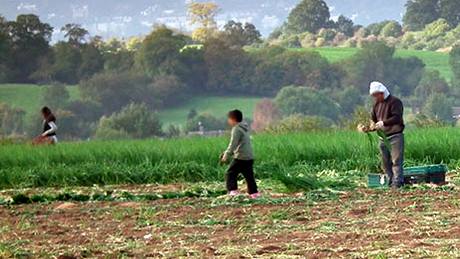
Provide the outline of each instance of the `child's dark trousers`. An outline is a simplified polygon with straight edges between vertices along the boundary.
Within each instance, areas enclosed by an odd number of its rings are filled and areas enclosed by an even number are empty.
[[[248,193],[253,194],[258,192],[253,169],[254,160],[242,160],[234,159],[231,163],[227,171],[226,176],[226,183],[228,191],[236,191],[238,188],[237,184],[237,180],[239,173],[242,173],[246,181],[247,185]]]

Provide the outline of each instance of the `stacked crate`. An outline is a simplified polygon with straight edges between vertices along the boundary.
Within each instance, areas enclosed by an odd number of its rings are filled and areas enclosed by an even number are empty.
[[[420,184],[425,183],[439,184],[440,185],[445,183],[446,179],[447,167],[444,165],[431,165],[427,166],[423,166],[404,168],[404,181],[406,185]],[[386,175],[376,174],[368,174],[368,187],[373,188],[388,187],[388,179]]]

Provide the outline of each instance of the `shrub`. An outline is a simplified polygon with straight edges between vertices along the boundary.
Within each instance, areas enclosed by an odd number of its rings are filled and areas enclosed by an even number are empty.
[[[322,116],[333,119],[338,119],[339,109],[338,105],[325,95],[311,88],[305,87],[288,86],[281,89],[275,98],[275,102],[283,115],[287,116],[295,114],[298,114],[314,116]]]
[[[452,122],[453,118],[452,109],[453,103],[445,94],[441,93],[435,93],[430,96],[422,110],[424,115],[425,113],[429,118],[438,120],[446,122]]]
[[[222,130],[226,128],[227,127],[225,121],[225,119],[219,119],[208,113],[202,113],[187,121],[186,128],[186,132],[195,131],[199,131],[200,129],[200,125],[204,128],[202,129],[206,131],[215,130]]]
[[[145,138],[157,136],[162,136],[161,124],[156,114],[150,110],[148,108],[145,104],[131,104],[124,107],[120,112],[112,114],[110,117],[102,117],[97,128],[96,137],[101,138],[106,138],[112,134],[118,137],[125,135],[125,134],[132,138]]]
[[[403,34],[402,27],[397,21],[389,21],[381,30],[380,35],[384,37],[399,37]]]
[[[325,129],[331,128],[333,124],[332,121],[324,117],[318,116],[305,116],[297,114],[288,117],[282,120],[278,123],[271,125],[265,130],[270,133],[278,134],[282,134],[292,132],[303,132],[322,131]]]
[[[446,127],[448,124],[444,121],[437,118],[435,118],[428,116],[424,114],[417,114],[411,124],[415,125],[415,127],[420,128],[437,128]]]
[[[180,127],[179,127],[175,125],[171,124],[166,128],[165,135],[166,137],[171,138],[179,137],[181,135],[181,131]]]
[[[316,39],[316,35],[311,33],[307,33],[309,32],[302,34],[302,37],[300,42],[302,47],[305,48],[311,48],[315,46]]]
[[[345,115],[349,115],[353,113],[355,109],[358,105],[362,105],[363,101],[362,97],[362,93],[356,88],[354,87],[349,87],[337,93],[337,99],[336,99],[340,105],[341,109],[341,110]]]
[[[448,23],[445,19],[438,19],[432,23],[428,24],[423,31],[423,36],[426,41],[428,41],[441,37],[445,36],[445,34],[449,31],[450,27]]]
[[[441,76],[439,71],[436,70],[432,71],[426,71],[423,76],[419,84],[415,90],[414,95],[420,100],[420,104],[426,101],[428,97],[436,93],[441,93],[448,94],[450,90],[448,84],[445,79]]]
[[[79,86],[80,92],[83,98],[101,104],[104,114],[110,114],[116,111],[132,102],[145,103],[152,107],[158,106],[158,100],[154,99],[149,92],[148,85],[149,79],[144,76],[127,72],[123,73],[113,72],[106,72],[104,73],[95,75],[90,79],[80,82]]]
[[[12,107],[4,103],[0,103],[0,135],[22,134],[24,129],[24,121],[25,111],[21,109]]]
[[[186,90],[185,86],[176,76],[172,75],[163,75],[163,74],[155,77],[153,81],[150,85],[150,87],[152,94],[158,101],[163,106],[171,106],[175,104],[179,101],[184,99]]]
[[[275,104],[269,99],[264,99],[259,102],[256,105],[254,110],[252,127],[251,127],[254,131],[259,132],[257,131],[262,131],[279,120],[281,116],[279,111]]]

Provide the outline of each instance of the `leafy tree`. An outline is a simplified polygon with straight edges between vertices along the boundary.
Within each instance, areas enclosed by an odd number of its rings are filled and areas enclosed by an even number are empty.
[[[427,115],[432,118],[438,119],[443,121],[450,122],[453,120],[452,115],[452,108],[453,104],[452,102],[445,94],[441,93],[435,93],[429,97],[424,107],[423,108],[423,113]]]
[[[343,33],[344,34],[349,37],[353,36],[355,28],[354,23],[352,20],[342,15],[341,14],[338,18],[337,22],[335,23],[335,27],[338,31]]]
[[[161,73],[170,74],[175,72],[180,64],[178,58],[181,50],[186,44],[185,36],[175,34],[173,31],[163,26],[154,29],[144,40],[141,47],[136,55],[136,63],[148,76],[153,77]]]
[[[330,18],[330,14],[329,9],[326,3],[322,0],[302,0],[291,12],[288,17],[286,29],[290,32],[295,33],[300,33],[307,32],[316,33],[319,29],[327,27]]]
[[[411,30],[416,31],[424,29],[425,25],[429,24],[436,20],[440,17],[440,9],[438,0],[409,0],[406,4],[406,12],[403,18],[404,24],[406,26]]]
[[[187,115],[187,120],[190,120],[196,117],[198,114],[196,110],[197,109],[191,108],[193,109],[190,109]]]
[[[198,28],[193,31],[192,36],[193,39],[202,42],[204,42],[211,37],[212,37],[217,30],[217,24],[215,20],[216,15],[219,11],[218,5],[212,2],[196,2],[192,1],[188,6],[188,13],[191,26],[198,25]]]
[[[87,80],[83,80],[79,85],[80,94],[82,95],[83,99],[92,101],[101,104],[103,114],[110,114],[133,102],[140,103],[145,103],[152,107],[158,107],[158,100],[150,94],[152,92],[148,89],[149,79],[144,76],[127,72],[123,73],[116,73],[106,72],[97,74]]]
[[[90,44],[86,44],[81,47],[80,53],[81,57],[81,61],[80,65],[78,69],[78,74],[79,80],[86,79],[99,72],[104,68],[104,60],[103,56],[100,51],[95,44],[91,43]]]
[[[132,103],[122,108],[121,112],[115,113],[108,117],[102,117],[97,128],[96,137],[101,138],[111,138],[114,134],[120,136],[128,136],[131,138],[146,138],[158,136],[162,136],[163,135],[161,123],[158,118],[157,114],[148,109],[147,105],[143,104],[136,104]]]
[[[441,37],[445,36],[448,31],[450,30],[450,26],[446,20],[444,19],[439,19],[427,25],[423,31],[423,36],[426,41],[429,41]]]
[[[341,108],[341,110],[345,115],[349,115],[353,114],[353,113],[358,106],[363,104],[362,93],[355,87],[349,87],[347,88],[346,88],[342,91],[338,93],[337,100]]]
[[[420,59],[416,57],[410,57],[408,58],[393,58],[393,59],[389,66],[385,68],[385,76],[389,85],[394,87],[404,96],[410,96],[419,83],[423,75],[425,70],[425,66],[424,62]]]
[[[450,66],[453,72],[454,76],[454,83],[456,86],[460,86],[460,45],[458,45],[454,47],[450,53],[450,59],[449,57]]]
[[[456,0],[439,0],[440,10],[440,17],[446,19],[450,26],[455,27],[460,24],[460,1]]]
[[[334,74],[336,72],[330,66],[328,61],[317,52],[305,51],[300,52],[296,51],[287,51],[278,56],[275,62],[280,62],[280,66],[283,70],[283,85],[298,85],[312,87],[316,89],[331,88],[339,87],[339,83]]]
[[[374,23],[370,24],[366,27],[366,29],[370,35],[378,36],[380,35],[383,28],[386,25],[387,21],[383,21],[383,22]]]
[[[343,62],[342,67],[346,72],[345,82],[344,85],[351,85],[358,86],[361,92],[367,92],[369,83],[376,80],[386,81],[385,73],[385,69],[391,64],[395,49],[387,46],[382,42],[373,42],[371,43],[364,44],[363,48],[358,51],[353,57]]]
[[[58,42],[53,48],[53,59],[54,61],[51,66],[51,77],[55,80],[61,82],[70,84],[74,84],[78,83],[79,79],[78,73],[81,63],[81,57],[80,50],[76,47],[69,43],[63,42]]]
[[[240,48],[230,46],[222,39],[216,39],[207,40],[204,46],[204,55],[208,73],[207,89],[212,91],[215,93],[229,93],[234,94],[251,92],[252,63],[247,52]]]
[[[187,85],[187,89],[192,92],[197,93],[202,92],[206,89],[206,85],[208,80],[208,72],[204,54],[205,53],[203,48],[191,47],[187,47],[182,49],[179,56],[179,60],[182,65],[183,69],[176,72],[176,75]]]
[[[8,33],[7,23],[6,19],[3,18],[5,17],[0,16],[0,83],[3,82],[7,82],[10,74],[8,70],[10,69],[6,66],[8,66],[7,61],[10,60],[11,48],[11,39]]]
[[[70,111],[77,116],[80,120],[80,124],[87,125],[80,128],[90,128],[92,123],[98,121],[103,114],[103,110],[101,104],[88,100],[79,99],[79,100],[70,101],[66,106],[66,110]],[[91,134],[87,134],[86,138],[87,137]]]
[[[100,48],[105,62],[104,65],[104,69],[109,71],[120,72],[127,71],[131,70],[134,65],[134,60],[135,52],[129,50],[125,47],[123,43],[116,39],[111,39],[103,44]],[[142,47],[142,42],[140,48]]]
[[[381,33],[381,36],[386,37],[398,37],[402,35],[403,34],[402,27],[397,21],[389,21],[382,29],[380,33]]]
[[[52,86],[46,87],[44,92],[43,93],[43,104],[49,107],[52,107],[53,109],[62,108],[66,106],[68,102],[70,97],[69,93],[67,89],[64,85],[60,84],[53,84]]]
[[[281,60],[284,59],[280,56],[287,50],[283,48],[276,46],[270,46],[257,51],[251,52],[251,58],[254,64],[254,70],[252,80],[252,87],[254,92],[269,96],[276,94],[283,85],[285,85],[284,71]]]
[[[87,42],[87,38],[89,34],[89,32],[85,29],[80,26],[82,25],[76,24],[67,24],[61,28],[61,32],[64,32],[64,37],[67,38],[69,43],[75,46],[78,46]]]
[[[152,83],[151,83],[150,87],[154,96],[161,102],[161,106],[172,106],[185,97],[185,86],[176,76],[172,75],[159,75],[154,78]]]
[[[31,14],[26,15],[18,15],[15,21],[9,21],[7,24],[7,29],[11,39],[11,57],[8,62],[8,67],[12,74],[12,80],[16,82],[30,82],[29,77],[33,72],[37,70],[40,59],[48,54],[49,48],[49,42],[51,39],[53,29],[49,24],[41,22],[38,16]]]
[[[367,92],[369,83],[377,80],[385,83],[394,90],[397,86],[404,96],[411,95],[413,91],[418,84],[423,74],[425,64],[419,59],[414,57],[408,58],[394,58],[395,49],[387,46],[382,42],[371,42],[364,45],[362,49],[356,53],[353,57],[343,62],[341,66],[346,73],[343,84],[358,86],[361,92]]]
[[[289,85],[299,85],[312,87],[316,89],[335,88],[340,86],[340,73],[336,67],[331,66],[327,60],[316,52],[308,51],[289,51],[279,47],[270,47],[250,54],[255,65],[252,77],[252,87],[254,92],[265,95],[274,95],[282,86]]]
[[[336,103],[325,95],[313,89],[306,87],[287,86],[287,87],[282,88],[275,98],[275,102],[283,115],[287,116],[296,114],[300,114],[312,116],[323,116],[334,120],[338,118],[339,112],[339,108]]]
[[[449,86],[445,79],[441,76],[439,71],[435,70],[425,72],[419,84],[415,90],[414,95],[416,97],[420,100],[420,104],[425,102],[428,98],[430,96],[437,93],[441,93],[448,94],[450,91]]]
[[[250,45],[256,43],[261,42],[261,35],[254,25],[250,23],[246,23],[244,24],[231,20],[224,26],[224,30],[223,34],[226,40],[230,45],[235,46],[239,46],[241,47],[246,45]]]

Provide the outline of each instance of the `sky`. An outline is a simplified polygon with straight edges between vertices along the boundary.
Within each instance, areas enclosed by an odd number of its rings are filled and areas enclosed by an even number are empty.
[[[55,28],[54,40],[62,38],[61,27],[67,23],[75,23],[80,24],[90,31],[91,35],[97,35],[107,38],[115,37],[124,38],[147,34],[154,24],[164,24],[183,31],[191,31],[186,12],[187,4],[192,0],[47,0],[0,0],[0,14],[10,20],[14,19],[18,14],[31,13],[39,15],[42,21],[49,23]],[[217,18],[219,26],[224,25],[227,21],[232,19],[237,21],[254,23],[264,36],[268,36],[274,29],[282,24],[291,10],[301,0],[215,0],[221,9]],[[333,18],[343,14],[353,19],[357,23],[365,25],[386,19],[401,20],[406,0],[327,0]]]

